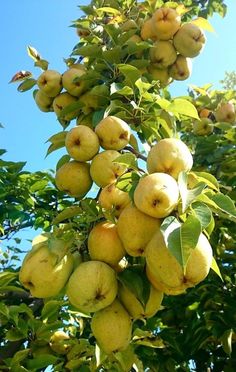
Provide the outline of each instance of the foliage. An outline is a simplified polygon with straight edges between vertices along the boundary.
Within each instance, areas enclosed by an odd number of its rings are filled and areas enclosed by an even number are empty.
[[[66,107],[58,118],[60,130],[48,140],[50,144],[47,155],[65,146],[65,137],[71,123],[62,116],[76,110],[79,123],[87,119],[93,128],[107,115],[114,115],[126,121],[132,129],[131,139],[116,161],[127,166],[129,170],[117,180],[117,187],[128,192],[132,199],[139,179],[145,172],[146,155],[152,145],[163,138],[179,137],[187,144],[194,158],[194,166],[189,174],[183,172],[178,179],[181,198],[177,211],[163,221],[162,225],[181,223],[191,241],[195,241],[199,234],[199,226],[209,239],[213,248],[215,260],[207,278],[196,286],[177,296],[164,296],[161,308],[153,318],[133,321],[132,341],[126,350],[107,355],[98,348],[90,326],[90,314],[82,314],[70,304],[63,291],[53,298],[43,299],[34,298],[19,282],[18,273],[22,252],[20,247],[21,231],[27,228],[58,234],[72,231],[74,239],[71,251],[79,256],[79,260],[85,261],[89,259],[87,245],[88,234],[94,225],[105,218],[115,222],[114,211],[105,214],[98,202],[100,191],[96,186],[84,198],[72,198],[55,187],[54,172],[41,172],[31,173],[24,170],[25,163],[1,160],[0,183],[0,228],[2,249],[0,281],[0,303],[1,369],[8,371],[44,371],[50,364],[54,371],[203,371],[209,369],[216,371],[233,371],[236,357],[235,298],[235,231],[236,211],[234,206],[236,177],[235,172],[236,157],[235,152],[236,135],[235,124],[216,121],[216,110],[222,102],[236,103],[236,94],[234,90],[214,90],[211,85],[200,87],[192,86],[185,97],[172,98],[167,86],[163,88],[146,69],[149,63],[149,51],[154,43],[149,40],[136,43],[127,41],[140,29],[139,23],[150,17],[155,9],[163,5],[178,8],[180,2],[150,1],[139,3],[133,0],[118,1],[106,1],[94,0],[90,5],[80,7],[86,15],[72,24],[79,32],[80,38],[66,62],[66,66],[83,61],[88,71],[79,81],[85,80],[88,92],[97,87],[106,86],[106,93],[102,98],[96,93],[96,105],[87,106],[87,101],[78,101]],[[184,21],[199,17],[207,18],[216,12],[224,16],[226,7],[223,1],[203,1],[187,0],[181,2]],[[143,272],[145,263],[144,258],[127,256],[129,271],[118,274],[121,282],[126,280],[141,302],[145,302],[148,286],[136,271],[136,267]],[[12,78],[12,82],[20,82],[18,89],[21,93],[34,87],[38,80],[29,72],[25,73],[19,72]],[[65,341],[66,353],[54,351],[49,345],[52,334],[59,329],[63,330],[71,337]],[[200,120],[204,109],[213,129],[209,135],[199,135],[193,132],[193,123]],[[38,67],[46,71],[49,63],[32,47],[28,47],[28,53]],[[180,243],[174,243],[174,254],[183,255],[182,267],[186,267],[188,256],[186,241],[180,239]],[[134,19],[136,27],[124,31],[122,27],[128,19]],[[71,159],[66,153],[55,167],[55,171]],[[198,19],[202,27],[210,24]],[[225,87],[232,88],[227,80]]]

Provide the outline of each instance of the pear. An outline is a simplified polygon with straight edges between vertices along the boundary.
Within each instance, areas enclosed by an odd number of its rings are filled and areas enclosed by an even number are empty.
[[[123,120],[117,117],[113,116],[107,116],[98,123],[95,129],[95,132],[98,136],[102,147],[107,150],[120,150],[124,148],[129,142],[130,138],[130,128],[128,124]]]
[[[70,345],[68,344],[68,340],[70,339],[69,335],[64,332],[64,331],[59,330],[54,332],[50,339],[49,345],[53,351],[59,354],[65,355],[70,349]]]
[[[209,118],[210,114],[211,116],[212,111],[208,110],[210,109],[204,108],[202,109],[200,109],[199,113],[199,117],[202,118]]]
[[[152,19],[152,27],[154,35],[160,40],[167,40],[171,39],[178,30],[180,28],[181,22],[181,18],[180,16],[174,9],[166,7],[161,7],[155,11],[151,19]]]
[[[183,57],[182,55],[178,55],[176,60],[174,64],[169,67],[169,76],[175,80],[181,81],[184,80],[188,79],[190,77],[192,70],[192,64],[191,59]]]
[[[132,322],[130,317],[128,313],[117,299],[107,307],[95,313],[92,318],[91,324],[91,328],[94,336],[99,346],[106,354],[110,354],[113,352],[121,351],[127,348],[131,340],[132,330]]]
[[[81,311],[86,313],[90,312],[94,312],[104,308],[112,303],[116,297],[118,289],[118,286],[115,271],[110,266],[105,263],[100,261],[92,260],[80,264],[71,275],[67,285],[66,293],[71,304]]]
[[[88,127],[83,125],[79,125],[71,129],[67,134],[65,140],[65,146],[68,153],[72,158],[78,161],[83,162],[90,160],[98,153],[100,145],[99,140],[97,136],[92,129]]]
[[[147,40],[149,39],[153,40],[157,40],[157,38],[153,30],[153,23],[151,18],[144,21],[144,22],[141,27],[141,37],[143,40]]]
[[[61,246],[57,247],[55,242],[49,245],[47,239],[45,242],[41,242],[37,247],[28,252],[23,261],[19,274],[19,280],[24,287],[30,290],[31,296],[39,298],[46,298],[58,295],[65,285],[66,284],[73,269],[73,256],[69,253],[62,255],[61,252],[62,251]]]
[[[63,191],[69,195],[76,198],[80,198],[86,194],[90,189],[92,185],[92,180],[90,174],[90,164],[83,162],[78,162],[73,160],[64,164],[57,170],[55,178],[55,182],[57,187],[60,191]]]
[[[161,41],[161,40],[154,43],[153,47],[151,47],[150,52],[150,59],[152,63],[154,63],[157,68],[161,69],[165,69],[174,63],[177,57],[177,54],[175,49],[173,45],[170,41]]]
[[[104,187],[100,193],[98,201],[100,205],[104,210],[114,214],[115,217],[118,217],[121,213],[122,211],[131,201],[128,193],[123,191],[118,188],[117,188],[115,182]]]
[[[210,119],[206,118],[202,118],[201,120],[194,120],[193,123],[193,133],[196,135],[205,136],[203,135],[208,135],[212,133],[214,128],[213,123]]]
[[[202,233],[200,235],[196,247],[192,251],[187,262],[186,270],[184,270],[177,260],[170,252],[165,243],[162,233],[158,230],[149,243],[146,248],[146,255],[147,275],[153,286],[158,289],[168,294],[178,294],[184,292],[188,287],[193,287],[205,279],[209,272],[212,261],[212,248],[206,236]]]
[[[96,155],[92,160],[90,169],[90,173],[93,180],[99,187],[104,187],[116,181],[118,177],[125,173],[127,169],[125,165],[113,162],[114,160],[120,156],[120,152],[113,150],[106,150]]]
[[[86,70],[82,69],[74,68],[70,68],[64,72],[62,76],[62,84],[64,88],[67,92],[73,96],[78,97],[85,91],[86,85],[85,80],[79,81],[80,77],[86,74]]]
[[[34,98],[37,105],[39,109],[43,112],[48,112],[53,111],[52,102],[53,104],[53,99],[52,97],[48,97],[43,91],[39,89],[39,91],[38,89],[34,95]]]
[[[217,108],[214,114],[217,122],[222,122],[235,123],[236,119],[235,107],[234,107],[233,103],[229,102],[227,103],[221,103]]]
[[[184,142],[179,139],[175,138],[166,138],[161,140],[156,144],[152,147],[148,154],[147,161],[147,169],[149,173],[161,172],[166,173],[172,176],[173,178],[178,179],[179,174],[182,170],[186,172],[190,171],[193,165],[193,158],[188,147],[186,146]]]
[[[167,216],[174,210],[178,203],[179,194],[179,190],[178,185],[175,179],[169,175],[165,173],[153,173],[153,174],[145,176],[139,180],[138,184],[134,192],[134,202],[137,208],[144,213],[150,216],[157,218],[163,218]]]
[[[142,212],[134,206],[135,205],[130,204],[122,211],[118,219],[117,224],[117,228],[118,234],[122,242],[127,253],[131,256],[141,256],[145,255],[145,250],[146,246],[156,231],[160,226],[160,220],[156,218],[147,215]]]
[[[140,319],[149,318],[153,317],[157,312],[160,309],[163,298],[163,293],[156,289],[150,284],[150,292],[148,300],[146,304],[142,304],[133,292],[125,285],[121,284],[118,290],[118,295],[119,299],[128,312],[132,319],[137,320],[135,319]]]
[[[115,224],[108,221],[102,221],[93,227],[89,234],[88,239],[88,249],[91,259],[94,260],[102,261],[112,266],[116,266],[124,256],[126,252],[120,239],[117,232],[117,227]]]
[[[160,87],[165,87],[171,83],[172,82],[172,78],[169,76],[169,72],[167,68],[166,69],[162,69],[158,68],[157,67],[154,63],[150,63],[150,64],[148,67],[148,71],[151,76],[153,80],[155,80],[159,81],[160,85]]]
[[[62,77],[60,73],[54,70],[46,70],[38,77],[37,82],[38,87],[49,97],[55,97],[61,92],[62,88]]]
[[[75,103],[77,102],[77,98],[71,95],[67,92],[63,92],[54,98],[53,103],[53,109],[58,118],[64,120],[69,121],[77,117],[80,110],[80,108],[74,108]],[[72,106],[72,109],[68,112],[64,114],[62,114],[62,110],[68,107],[68,106]]]
[[[174,46],[179,53],[183,56],[192,58],[198,56],[202,50],[205,44],[206,40],[205,36],[202,30],[196,25],[192,23],[184,23],[178,31],[174,36],[173,41]]]

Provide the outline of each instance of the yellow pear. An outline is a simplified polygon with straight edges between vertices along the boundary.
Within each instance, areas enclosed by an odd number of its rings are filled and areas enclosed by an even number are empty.
[[[69,121],[77,117],[80,110],[75,108],[64,114],[63,115],[62,110],[66,109],[67,107],[72,105],[72,107],[77,102],[77,98],[71,95],[67,92],[63,92],[54,98],[53,103],[53,109],[58,118],[64,120]]]
[[[73,96],[78,97],[83,93],[86,87],[86,85],[85,80],[81,81],[78,80],[80,77],[86,74],[86,70],[79,68],[70,68],[64,72],[62,76],[62,84],[64,88],[67,92]]]
[[[155,11],[152,17],[152,26],[153,32],[158,39],[161,40],[167,40],[171,39],[176,32],[177,32],[180,27],[181,22],[181,18],[180,16],[174,9],[166,7],[161,7]]]
[[[143,213],[133,205],[128,205],[122,212],[118,219],[117,224],[117,231],[126,251],[129,255],[134,257],[139,256],[145,255],[145,250],[146,246],[156,231],[160,226],[160,220]]]
[[[43,91],[39,89],[39,91],[38,89],[34,95],[34,98],[37,105],[39,109],[43,112],[48,112],[53,111],[52,102],[53,104],[53,99],[52,97],[48,97]]]
[[[190,58],[187,58],[181,55],[178,55],[176,60],[174,64],[169,67],[169,76],[175,80],[180,81],[188,79],[190,77],[192,70],[192,63]]]
[[[162,233],[158,230],[149,243],[146,248],[146,255],[147,275],[153,286],[162,291],[169,294],[178,294],[185,291],[188,287],[193,287],[200,282],[205,279],[209,272],[212,262],[212,249],[210,244],[205,235],[201,233],[196,247],[192,250],[188,260],[185,273],[183,268],[176,259],[170,252],[165,243]]]
[[[66,284],[73,269],[73,256],[69,253],[61,257],[58,257],[55,250],[49,249],[48,240],[37,245],[37,249],[33,249],[27,253],[23,261],[19,274],[19,279],[23,286],[28,289],[33,297],[42,298],[52,297],[58,295],[65,285]]]
[[[134,320],[137,319],[150,318],[154,316],[160,308],[163,297],[163,293],[157,290],[150,284],[150,292],[148,300],[146,304],[147,305],[143,305],[135,295],[128,287],[121,284],[118,290],[118,295],[119,299],[130,315]]]
[[[79,125],[71,129],[67,134],[65,140],[65,146],[69,155],[74,159],[78,161],[83,162],[90,160],[98,153],[100,145],[98,138],[94,131],[88,127],[83,125]]]
[[[68,341],[70,338],[68,334],[67,334],[63,331],[59,330],[59,331],[54,332],[50,339],[49,345],[53,351],[59,354],[65,355],[70,349],[70,344],[69,346]]]
[[[62,88],[62,78],[61,74],[57,71],[53,70],[46,70],[38,77],[37,82],[38,87],[49,97],[55,97],[61,92]]]
[[[102,221],[93,227],[89,234],[88,239],[88,249],[91,259],[94,260],[102,261],[112,266],[116,266],[119,262],[124,256],[126,252],[120,239],[117,232],[117,226],[110,222],[106,221]]]
[[[153,30],[153,23],[151,18],[144,21],[144,22],[141,27],[141,38],[144,40],[149,40],[147,39],[156,40],[157,38]]]
[[[162,218],[167,216],[174,210],[178,203],[179,194],[179,190],[178,185],[175,179],[169,175],[165,173],[153,173],[153,174],[145,176],[139,180],[138,184],[134,192],[134,202],[137,208],[144,213],[150,216],[157,218]]]
[[[149,173],[161,172],[166,173],[177,179],[180,172],[183,171],[187,172],[191,170],[193,163],[193,158],[191,154],[189,149],[185,143],[179,139],[173,138],[166,138],[161,140],[156,144],[152,147],[148,154],[147,161],[147,169]]]
[[[117,117],[113,116],[107,116],[98,123],[95,129],[95,132],[98,136],[102,147],[107,150],[120,150],[124,148],[129,142],[130,138],[130,128],[128,124],[123,120]]]
[[[177,54],[175,49],[173,45],[170,41],[164,41],[158,40],[160,41],[155,42],[153,46],[150,50],[150,59],[152,63],[154,63],[157,68],[162,69],[166,69],[166,68],[174,63],[177,57]]]
[[[121,351],[127,348],[131,340],[132,330],[132,322],[130,317],[128,313],[117,299],[107,307],[95,313],[92,318],[91,324],[91,328],[94,336],[99,346],[106,354],[110,354],[113,352]]]
[[[118,177],[125,173],[127,169],[125,165],[113,162],[114,160],[120,156],[120,152],[113,150],[106,150],[96,155],[92,160],[90,169],[90,173],[93,180],[99,187],[104,187],[116,181]]]
[[[205,44],[206,40],[205,36],[202,30],[196,25],[192,23],[184,23],[178,31],[174,36],[173,41],[174,46],[179,53],[183,56],[192,58],[198,56],[202,50]]]
[[[74,160],[64,164],[58,169],[56,173],[55,180],[56,185],[59,190],[64,192],[73,197],[79,198],[85,195],[90,189],[92,185],[92,180],[90,174],[90,164],[83,162],[78,162]]]
[[[108,211],[114,214],[114,216],[118,217],[121,213],[124,208],[129,204],[131,200],[128,193],[123,191],[118,188],[117,188],[115,182],[104,187],[100,193],[98,201],[101,207],[106,211]]]
[[[226,103],[221,103],[217,108],[214,114],[217,122],[222,122],[235,123],[236,119],[236,116],[234,104],[230,102]]]
[[[197,135],[203,136],[204,135],[208,135],[212,133],[214,129],[213,122],[209,119],[205,117],[206,118],[201,118],[201,120],[194,120],[193,123],[193,133]]]
[[[118,286],[115,271],[110,266],[105,263],[100,261],[92,260],[80,264],[71,275],[67,285],[66,293],[69,299],[70,303],[83,312],[94,312],[104,308],[112,303],[116,297],[118,289]]]

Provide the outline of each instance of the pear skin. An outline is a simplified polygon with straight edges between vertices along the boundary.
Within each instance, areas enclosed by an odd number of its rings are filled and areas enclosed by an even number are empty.
[[[131,202],[131,200],[128,193],[123,191],[116,187],[115,182],[104,187],[100,193],[98,201],[101,207],[106,211],[112,213],[116,217],[118,217],[126,206]]]
[[[120,150],[124,148],[129,142],[130,138],[130,134],[131,134],[129,125],[123,120],[117,117],[113,116],[107,116],[98,123],[95,129],[95,133],[98,135],[100,143],[103,148],[107,150]]]

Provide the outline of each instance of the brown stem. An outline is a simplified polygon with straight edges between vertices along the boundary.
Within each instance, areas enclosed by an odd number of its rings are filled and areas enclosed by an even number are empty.
[[[147,157],[143,155],[136,150],[132,147],[130,146],[126,146],[124,149],[129,151],[135,155],[136,157],[141,159],[145,161],[147,161]]]

